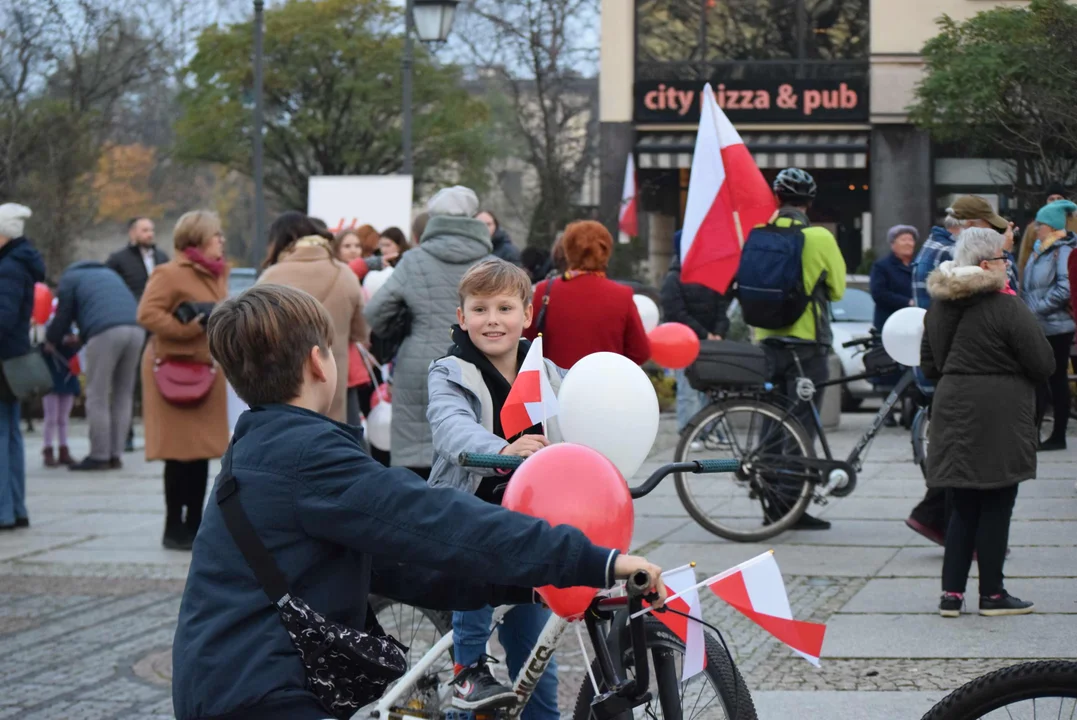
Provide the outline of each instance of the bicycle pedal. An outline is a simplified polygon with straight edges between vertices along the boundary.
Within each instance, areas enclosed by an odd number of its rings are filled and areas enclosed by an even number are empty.
[[[829,500],[825,497],[819,494],[816,494],[813,499],[813,503],[821,506],[825,506],[829,504]]]

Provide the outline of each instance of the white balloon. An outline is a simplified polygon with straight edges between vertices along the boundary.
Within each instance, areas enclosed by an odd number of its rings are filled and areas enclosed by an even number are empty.
[[[367,436],[372,446],[382,451],[390,451],[391,445],[392,403],[385,401],[381,401],[373,408],[367,418],[366,426]]]
[[[393,267],[387,267],[381,270],[377,270],[369,271],[365,277],[363,283],[363,288],[368,292],[368,298],[373,296],[385,283],[389,278],[393,271]]]
[[[606,456],[618,469],[624,478],[631,478],[647,458],[656,439],[659,426],[659,408],[657,396],[650,379],[640,367],[624,356],[607,351],[585,356],[574,365],[563,380],[558,396],[559,408],[558,421],[565,441],[590,447]]]
[[[905,366],[914,367],[919,365],[921,341],[924,333],[924,318],[926,314],[926,310],[914,307],[908,307],[897,311],[888,318],[882,329],[882,341],[887,354],[897,362]]]
[[[659,308],[653,300],[646,295],[634,294],[633,298],[642,321],[645,331],[648,333],[655,328],[659,324],[660,316]]]

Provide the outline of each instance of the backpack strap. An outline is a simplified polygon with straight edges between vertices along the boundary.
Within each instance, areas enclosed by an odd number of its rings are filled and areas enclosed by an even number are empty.
[[[553,287],[558,277],[553,277],[547,284],[546,292],[544,294],[538,317],[536,321],[536,333],[541,334],[544,330],[546,315]]]

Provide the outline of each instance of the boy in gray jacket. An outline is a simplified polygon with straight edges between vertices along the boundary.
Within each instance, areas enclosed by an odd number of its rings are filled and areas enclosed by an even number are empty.
[[[429,401],[427,412],[436,455],[429,482],[433,486],[448,486],[476,495],[490,503],[500,504],[508,478],[495,472],[470,471],[457,465],[460,452],[495,453],[527,457],[561,437],[554,417],[547,424],[549,439],[537,424],[514,438],[505,438],[499,415],[530,345],[521,338],[523,330],[530,325],[533,312],[530,279],[523,270],[501,259],[480,262],[463,276],[459,288],[458,325],[452,327],[453,344],[448,355],[431,364],[428,377]],[[453,613],[456,672],[453,706],[466,710],[485,710],[515,703],[513,690],[495,681],[487,665],[485,652],[494,608]],[[506,614],[499,636],[507,656],[508,669],[514,677],[527,658],[549,617],[549,611],[538,605],[520,605]],[[556,667],[542,676],[523,714],[524,720],[554,720],[558,717]],[[547,360],[545,370],[556,393],[562,373]]]

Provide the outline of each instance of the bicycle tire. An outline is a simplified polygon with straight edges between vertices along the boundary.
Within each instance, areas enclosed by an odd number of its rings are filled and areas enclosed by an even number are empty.
[[[409,605],[386,597],[371,595],[369,599],[370,606],[383,629],[409,648],[406,657],[409,666],[423,656],[433,642],[417,643],[414,632],[410,637],[400,632],[395,623],[385,622],[380,615],[394,606],[411,610],[413,620],[417,614],[430,623],[439,638],[452,630],[452,612],[427,609]],[[428,694],[431,689],[436,691],[441,682],[440,674],[448,673],[447,682],[451,682],[453,666],[453,650],[450,646],[448,653],[448,661],[446,666],[435,666],[416,683],[416,687],[411,694],[402,698],[401,704],[425,710],[424,704],[435,701],[436,695]],[[432,711],[443,712],[442,703],[438,699],[438,707]]]
[[[1003,708],[1013,703],[1042,698],[1077,698],[1077,662],[1065,661],[1034,661],[1000,669],[970,681],[944,698],[923,716],[922,720],[979,720],[983,715]]]
[[[925,481],[927,478],[927,460],[929,448],[928,434],[930,423],[930,412],[928,406],[924,406],[917,413],[913,421],[911,431],[911,439],[914,461],[918,464]]]
[[[710,633],[704,632],[706,665],[703,671],[715,689],[729,720],[758,720],[749,690],[736,667],[732,664],[726,651]],[[680,639],[659,621],[649,617],[645,620],[646,643],[649,648],[657,647],[670,649],[683,654],[684,646]],[[573,714],[574,720],[591,720],[591,703],[594,698],[594,691],[589,678],[585,677],[578,692]],[[623,652],[624,667],[631,667],[632,649],[630,643],[626,643]],[[596,677],[600,677],[598,661],[594,660],[591,667]],[[657,702],[657,695],[653,702]]]
[[[789,435],[796,440],[804,457],[815,457],[814,444],[802,426],[795,418],[785,416],[787,411],[774,404],[752,399],[732,399],[707,405],[691,419],[682,433],[674,455],[675,462],[687,461],[691,444],[699,434],[699,430],[717,422],[723,415],[738,411],[758,413],[772,422],[778,422]],[[805,481],[799,495],[782,518],[768,525],[760,525],[759,530],[749,531],[726,527],[709,516],[705,508],[701,507],[693,496],[685,473],[674,473],[675,485],[680,501],[692,518],[709,532],[728,540],[739,542],[759,542],[778,536],[794,525],[806,511],[813,496],[812,483]]]

